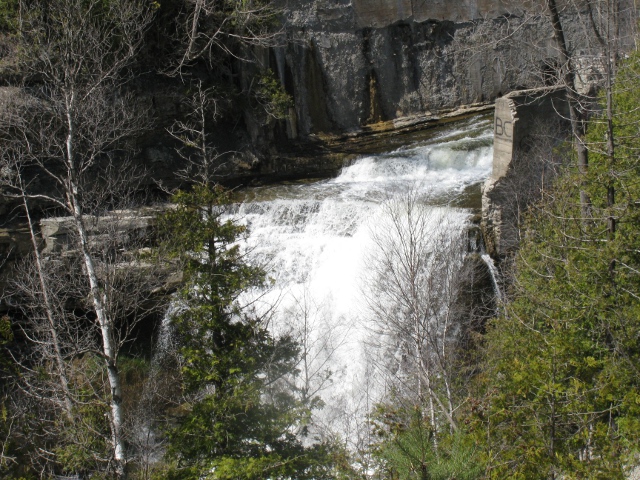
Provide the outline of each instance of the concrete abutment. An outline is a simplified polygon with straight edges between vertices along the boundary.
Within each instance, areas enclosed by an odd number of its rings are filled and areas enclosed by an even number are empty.
[[[519,242],[519,224],[528,205],[538,200],[543,190],[551,183],[557,172],[561,160],[556,151],[557,146],[568,138],[569,130],[568,110],[564,89],[559,87],[546,87],[513,92],[496,100],[494,115],[494,152],[492,173],[483,186],[482,199],[482,231],[487,252],[495,259],[501,260],[516,248]]]

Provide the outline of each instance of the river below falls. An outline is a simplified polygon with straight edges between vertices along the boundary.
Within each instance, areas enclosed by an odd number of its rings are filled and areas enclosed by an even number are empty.
[[[445,227],[458,234],[467,228],[470,216],[480,208],[480,184],[489,176],[492,167],[493,139],[491,118],[475,117],[432,130],[409,139],[407,144],[387,152],[363,156],[353,161],[334,178],[321,180],[253,188],[237,193],[242,197],[233,214],[236,220],[247,226],[246,250],[249,261],[266,268],[272,285],[264,291],[248,293],[244,299],[263,313],[271,308],[270,327],[275,333],[289,333],[301,340],[307,361],[299,366],[303,374],[298,386],[310,395],[321,398],[325,406],[314,414],[316,433],[338,435],[356,449],[367,443],[367,416],[375,403],[383,398],[386,389],[371,360],[372,345],[368,340],[376,328],[371,322],[363,293],[366,289],[368,262],[375,249],[371,239],[377,229],[385,228],[383,205],[410,192],[433,209],[433,229]]]

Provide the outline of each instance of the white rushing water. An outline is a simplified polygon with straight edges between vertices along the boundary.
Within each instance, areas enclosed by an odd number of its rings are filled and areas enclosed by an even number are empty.
[[[309,393],[319,395],[326,405],[317,415],[316,421],[354,444],[366,440],[366,414],[381,396],[383,389],[368,362],[370,345],[366,342],[375,327],[369,319],[363,296],[364,282],[367,277],[367,262],[374,250],[371,236],[387,225],[383,205],[411,191],[429,204],[435,213],[431,218],[434,230],[445,223],[447,228],[462,231],[468,222],[469,210],[450,205],[463,203],[472,186],[481,183],[490,173],[492,157],[492,132],[490,120],[477,118],[454,124],[448,129],[435,132],[432,137],[390,152],[362,157],[344,169],[336,178],[310,183],[264,187],[250,190],[235,214],[238,220],[247,225],[249,232],[247,243],[250,260],[266,267],[274,284],[261,300],[267,305],[277,303],[278,309],[270,327],[277,332],[291,332],[305,342],[308,354]]]
[[[496,300],[499,304],[502,300],[502,293],[498,282],[499,274],[495,264],[491,256],[485,253],[481,255],[481,258],[487,267],[492,283]]]

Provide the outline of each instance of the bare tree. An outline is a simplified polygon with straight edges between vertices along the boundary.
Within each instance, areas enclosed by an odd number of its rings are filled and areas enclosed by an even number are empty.
[[[21,402],[15,385],[18,379],[12,360],[12,344],[14,340],[14,336],[10,319],[6,314],[0,317],[0,475],[8,477],[15,467],[19,467],[20,461],[14,448],[15,440],[19,426],[28,409],[25,403]],[[7,258],[3,258],[0,262],[0,267],[4,266]],[[5,300],[5,295],[3,291],[0,295],[0,300]]]
[[[381,353],[377,366],[387,378],[390,391],[406,399],[414,405],[426,408],[426,415],[434,432],[433,440],[437,448],[438,432],[445,426],[454,431],[458,428],[454,413],[457,407],[452,373],[456,336],[459,330],[456,306],[460,289],[460,271],[466,247],[464,221],[445,213],[441,208],[426,206],[417,191],[413,190],[398,200],[387,202],[384,207],[384,218],[373,233],[374,250],[368,263],[371,276],[367,299],[368,307],[376,328],[372,342]]]
[[[184,0],[184,12],[178,20],[178,41],[183,47],[175,61],[172,73],[177,75],[200,59],[204,59],[211,65],[221,66],[227,75],[231,74],[223,65],[222,59],[229,58],[248,60],[252,58],[245,47],[268,47],[277,44],[282,34],[282,28],[278,25],[277,16],[278,11],[271,0],[245,0],[241,1],[229,0]]]
[[[131,107],[133,97],[122,89],[131,77],[130,70],[151,19],[151,12],[146,2],[118,0],[106,3],[98,0],[66,0],[59,2],[24,2],[21,6],[21,36],[26,62],[23,66],[28,82],[29,101],[12,106],[9,124],[5,127],[4,136],[13,140],[20,158],[3,157],[3,184],[5,195],[23,199],[38,200],[71,215],[76,246],[81,255],[84,273],[82,277],[86,283],[101,341],[100,355],[104,361],[109,382],[109,395],[112,460],[117,476],[124,477],[126,458],[124,437],[121,384],[118,369],[118,350],[122,343],[120,332],[116,327],[121,310],[120,299],[114,298],[115,290],[102,254],[93,247],[89,237],[90,223],[122,198],[122,186],[114,173],[127,170],[113,166],[118,156],[123,156],[124,141],[145,127],[144,118]],[[39,188],[35,181],[46,179],[48,184]],[[32,175],[25,180],[25,171]]]
[[[48,350],[47,355],[42,355],[40,359],[50,361],[52,356],[58,373],[55,376],[55,385],[60,387],[61,393],[61,399],[56,395],[52,395],[64,408],[64,414],[71,420],[73,407],[71,394],[69,388],[69,376],[67,370],[67,360],[59,334],[60,320],[65,317],[65,297],[56,295],[52,290],[55,284],[48,276],[47,267],[41,255],[39,241],[31,215],[26,189],[20,166],[21,157],[19,148],[15,150],[5,150],[5,155],[18,157],[7,159],[9,165],[18,166],[14,170],[15,184],[21,197],[23,211],[26,218],[33,250],[33,260],[32,264],[35,272],[26,271],[23,277],[27,283],[15,283],[19,293],[25,293],[27,298],[35,295],[32,301],[22,306],[26,311],[26,317],[34,321],[34,333],[38,339],[32,338],[33,343]],[[37,279],[37,285],[30,285],[28,281]],[[44,314],[44,318],[39,318],[40,314]],[[75,346],[82,350],[80,344]],[[70,324],[62,322],[66,327]]]
[[[80,468],[105,470],[113,461],[108,452],[112,450],[111,422],[96,422],[95,412],[106,415],[110,409],[111,387],[104,366],[104,353],[100,326],[96,322],[82,257],[78,255],[72,217],[44,219],[45,230],[55,228],[63,232],[64,241],[47,245],[43,252],[39,250],[17,268],[11,282],[12,303],[21,313],[15,320],[28,344],[28,350],[14,358],[20,369],[20,385],[25,395],[38,405],[40,412],[35,431],[44,432],[38,440],[32,464],[54,474],[57,468],[71,469]],[[113,341],[117,362],[124,345],[133,339],[137,322],[162,306],[156,292],[162,288],[164,275],[157,265],[141,256],[140,247],[145,247],[147,231],[136,231],[127,220],[135,219],[140,224],[139,212],[115,212],[100,218],[99,225],[90,225],[90,251],[95,260],[97,277],[103,286],[105,311],[113,322]],[[123,425],[121,432],[129,445],[136,432],[125,426],[133,424],[128,417],[134,415],[139,394],[123,393]],[[68,461],[62,451],[83,451],[84,460]],[[44,448],[48,445],[55,445],[55,449]]]
[[[169,134],[174,138],[179,141],[180,145],[176,150],[179,156],[183,159],[185,166],[176,174],[184,180],[203,185],[213,183],[221,174],[220,170],[223,166],[222,155],[215,146],[211,138],[211,132],[220,115],[219,105],[221,102],[216,97],[214,88],[204,88],[202,81],[196,81],[194,94],[184,102],[188,112],[184,121],[177,120],[168,130]]]
[[[295,383],[294,388],[301,393],[302,402],[308,403],[318,399],[320,394],[332,385],[335,380],[333,376],[336,372],[332,371],[331,366],[334,362],[335,353],[346,341],[350,331],[348,326],[344,327],[332,323],[329,312],[313,298],[306,285],[301,294],[294,297],[294,305],[285,311],[285,315],[292,318],[294,322],[292,335],[297,341],[301,349],[298,367],[299,373],[294,379]]]
[[[81,292],[69,288],[68,278],[81,273],[80,265],[70,258],[49,262],[34,256],[23,260],[15,269],[11,284],[12,301],[21,314],[15,316],[14,322],[27,342],[27,347],[13,357],[20,373],[18,385],[27,403],[38,413],[37,418],[28,420],[35,423],[31,440],[34,447],[31,452],[31,467],[50,474],[55,473],[56,456],[51,449],[55,445],[60,449],[80,443],[83,419],[78,410],[79,404],[88,402],[87,396],[77,394],[84,389],[86,393],[85,375],[76,360],[91,351],[95,332],[81,317],[73,314],[68,304],[80,301]],[[85,444],[88,456],[96,450]],[[75,434],[66,436],[64,430]],[[71,442],[64,441],[64,437],[69,438]]]

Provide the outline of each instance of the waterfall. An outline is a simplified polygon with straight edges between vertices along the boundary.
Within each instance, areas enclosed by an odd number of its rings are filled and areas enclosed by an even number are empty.
[[[496,298],[498,305],[502,300],[502,295],[498,281],[499,273],[491,256],[487,254],[482,254],[481,257],[487,268],[490,275]]]
[[[299,184],[259,187],[248,191],[244,200],[233,213],[234,218],[248,227],[247,254],[251,262],[264,266],[273,281],[273,286],[266,291],[248,293],[268,307],[277,303],[276,313],[269,326],[277,333],[293,333],[303,342],[308,354],[307,368],[310,380],[303,386],[309,394],[321,396],[325,406],[314,421],[356,444],[368,430],[366,416],[375,402],[380,400],[384,390],[369,362],[372,347],[368,342],[376,328],[369,318],[363,296],[363,285],[368,275],[367,256],[374,246],[375,232],[384,227],[385,204],[412,190],[435,213],[426,231],[448,227],[454,237],[466,228],[470,210],[458,207],[478,203],[479,184],[490,174],[492,163],[492,125],[490,120],[477,118],[456,124],[394,151],[360,157],[333,179]]]
[[[165,438],[160,433],[160,418],[155,415],[161,410],[156,404],[165,400],[169,394],[162,389],[166,386],[162,378],[168,363],[175,360],[177,353],[171,319],[182,307],[175,297],[171,302],[161,321],[155,342],[155,347],[150,362],[149,372],[142,389],[137,409],[130,421],[130,435],[129,439],[131,452],[136,456],[139,464],[148,467],[160,461],[165,453]]]

